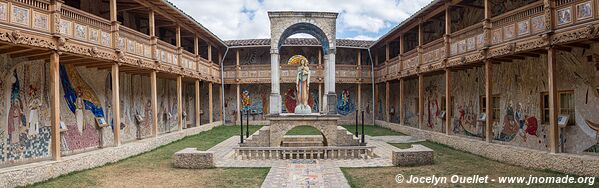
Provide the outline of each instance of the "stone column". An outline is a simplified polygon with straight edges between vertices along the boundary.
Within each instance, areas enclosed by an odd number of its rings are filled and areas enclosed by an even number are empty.
[[[335,84],[336,78],[335,69],[335,49],[330,49],[328,54],[325,58],[325,76],[324,74],[325,80],[325,88],[326,96],[323,102],[325,106],[324,110],[326,114],[337,114],[336,107],[336,101]]]
[[[49,63],[50,71],[50,106],[51,116],[50,120],[51,128],[51,148],[52,156],[53,160],[61,160],[61,154],[60,123],[60,97],[59,62],[59,56],[58,52],[52,52],[50,55],[50,65]]]
[[[271,91],[269,105],[269,110],[271,115],[276,115],[281,113],[281,105],[280,84],[280,73],[279,69],[280,65],[279,60],[279,53],[277,49],[271,49]]]

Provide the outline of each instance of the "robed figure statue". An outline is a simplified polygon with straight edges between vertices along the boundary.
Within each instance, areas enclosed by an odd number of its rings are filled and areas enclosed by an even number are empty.
[[[297,93],[296,97],[297,101],[295,112],[297,114],[311,114],[311,108],[308,103],[309,97],[309,93],[310,77],[311,73],[309,69],[309,64],[307,58],[301,58],[299,61],[299,65],[297,69],[296,80],[296,89]]]

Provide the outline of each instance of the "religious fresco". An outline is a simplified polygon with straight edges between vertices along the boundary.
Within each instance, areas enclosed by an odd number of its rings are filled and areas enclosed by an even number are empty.
[[[444,125],[444,121],[440,116],[443,110],[442,103],[443,105],[445,99],[443,94],[445,90],[444,79],[443,75],[436,75],[430,76],[424,78],[425,85],[424,96],[424,125],[425,123],[424,129],[433,130],[438,132],[442,132]]]
[[[480,112],[480,96],[484,94],[484,75],[482,69],[477,68],[461,71],[454,72],[454,76],[452,79],[452,84],[451,92],[454,99],[453,107],[451,116],[450,116],[452,124],[449,129],[454,133],[452,134],[471,136],[482,137],[483,135],[482,129],[484,125],[484,122],[478,122],[478,116]]]
[[[49,149],[51,128],[48,122],[50,117],[49,110],[48,82],[45,78],[48,69],[42,61],[24,62],[9,61],[8,58],[2,57],[0,63],[0,87],[2,92],[0,92],[0,125],[0,165],[14,162],[40,158],[49,157],[50,147]]]
[[[403,94],[404,94],[404,108],[403,110],[405,114],[404,113],[405,120],[404,124],[408,126],[414,127],[418,127],[418,90],[416,89],[407,89],[410,88],[417,88],[418,84],[418,79],[408,79],[404,81],[404,86],[405,90]]]
[[[340,93],[337,95],[337,112],[342,115],[347,115],[353,112],[355,112],[355,103],[353,99],[352,100],[353,97],[348,89],[342,89]]]
[[[157,79],[158,95],[158,129],[159,133],[164,133],[173,131],[178,129],[177,108],[177,101],[176,84],[176,80],[159,79],[161,78]]]
[[[296,96],[297,92],[294,85],[292,84],[281,84],[281,91],[286,91],[282,94],[283,102],[282,100],[283,107],[282,109],[283,113],[294,113],[297,102]],[[312,107],[312,111],[313,113],[318,112],[318,106],[318,98],[314,97],[318,95],[317,92],[319,91],[311,91],[317,89],[317,85],[313,84],[312,84],[310,88],[311,88],[310,94],[308,100],[308,105]],[[285,88],[285,90],[282,89]]]

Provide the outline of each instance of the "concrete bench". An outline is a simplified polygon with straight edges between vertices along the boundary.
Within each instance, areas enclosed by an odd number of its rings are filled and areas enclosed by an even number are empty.
[[[182,150],[175,153],[173,157],[175,167],[179,168],[194,169],[198,169],[213,168],[215,167],[214,160],[214,152],[210,151],[199,151],[195,148],[186,148]]]
[[[397,149],[392,151],[392,164],[395,166],[417,166],[433,164],[434,160],[434,154],[433,150],[419,144],[414,144],[411,148],[405,149]]]

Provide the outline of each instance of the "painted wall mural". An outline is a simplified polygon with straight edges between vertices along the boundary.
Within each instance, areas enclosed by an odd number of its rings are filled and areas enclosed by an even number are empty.
[[[425,84],[424,103],[424,122],[425,124],[424,129],[433,130],[439,132],[443,132],[444,122],[440,116],[443,109],[442,104],[444,104],[445,97],[444,96],[445,87],[444,76],[442,75],[435,75],[433,76],[429,76],[424,79]]]
[[[4,56],[0,58],[0,87],[2,92],[0,92],[0,129],[0,166],[11,163],[33,159],[48,157],[49,155],[50,134],[48,105],[48,82],[44,77],[47,73],[48,68],[45,67],[43,61],[23,62],[14,61]]]
[[[355,112],[355,103],[353,99],[352,100],[353,97],[348,89],[343,89],[342,88],[341,93],[338,94],[337,99],[337,112],[342,115],[347,115],[353,112]]]

